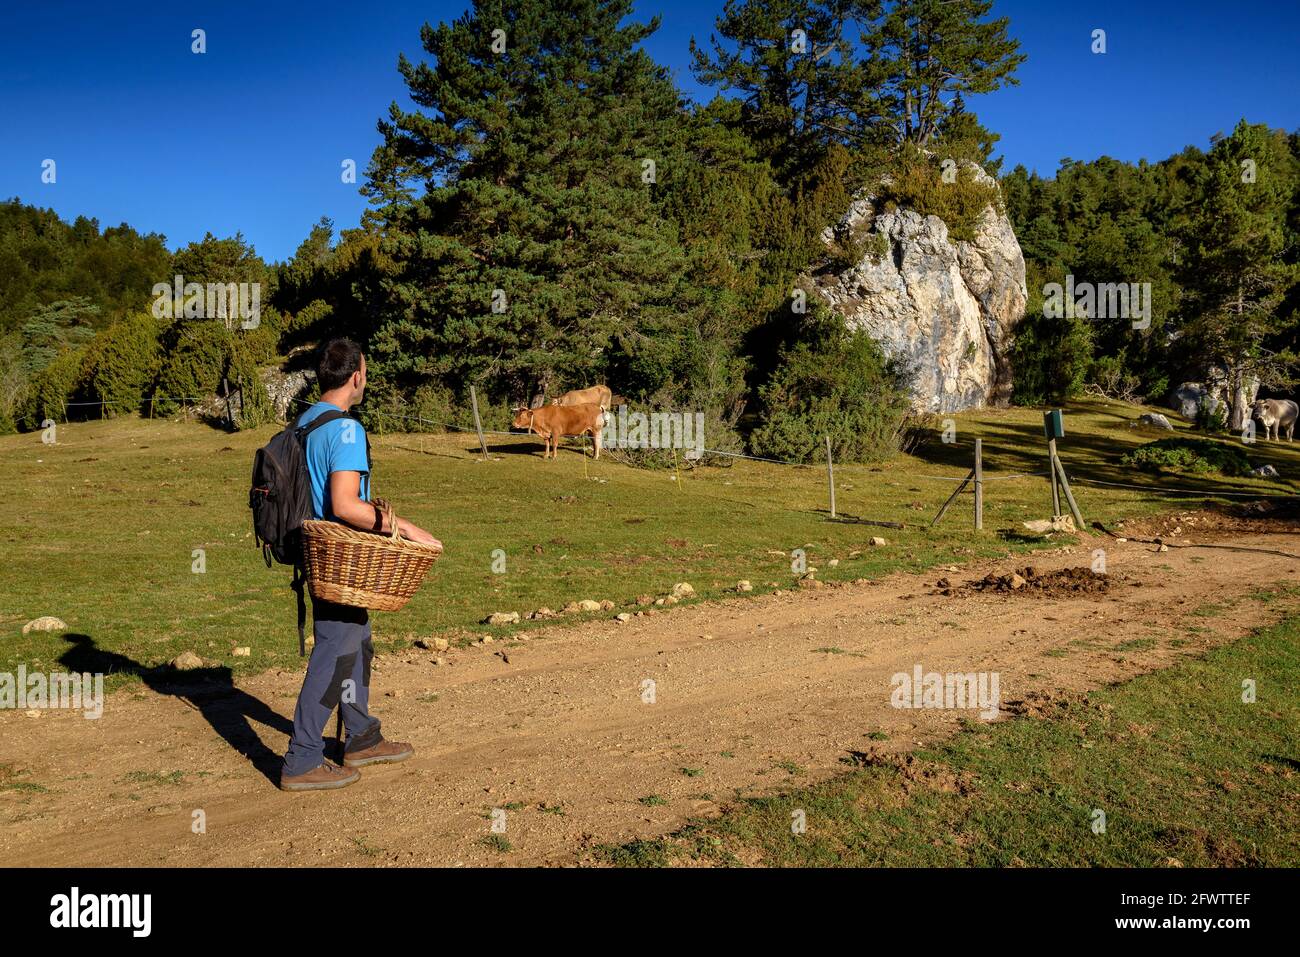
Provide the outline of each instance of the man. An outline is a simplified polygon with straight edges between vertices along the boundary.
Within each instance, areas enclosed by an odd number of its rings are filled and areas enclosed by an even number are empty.
[[[361,765],[407,760],[415,751],[410,744],[387,741],[380,734],[380,721],[367,713],[373,648],[367,610],[312,599],[314,645],[295,713],[292,737],[282,768],[280,785],[283,790],[298,791],[340,788],[359,780]],[[370,503],[370,468],[368,445],[363,428],[354,418],[340,418],[322,425],[307,436],[305,449],[312,493],[313,516],[380,533],[392,531],[380,509]],[[366,363],[357,344],[344,338],[327,342],[320,354],[318,371],[321,399],[302,414],[297,423],[304,426],[331,408],[345,412],[362,400],[366,384]],[[341,707],[346,733],[343,768],[324,760],[323,730],[335,706]],[[398,518],[400,534],[416,542],[438,543],[428,532]]]

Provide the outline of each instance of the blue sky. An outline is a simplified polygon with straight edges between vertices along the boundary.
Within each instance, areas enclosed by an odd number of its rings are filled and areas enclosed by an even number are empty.
[[[362,172],[378,139],[374,124],[394,98],[407,105],[395,66],[399,50],[418,57],[420,24],[453,19],[466,8],[466,0],[286,3],[274,2],[73,4],[57,2],[22,4],[9,0],[0,14],[0,196],[52,208],[69,220],[81,214],[165,234],[172,249],[212,232],[222,237],[240,231],[267,260],[287,258],[322,214],[341,227],[354,226],[365,204],[354,186],[340,182],[340,162],[351,157]],[[1050,176],[1061,158],[1161,159],[1191,143],[1205,148],[1215,131],[1229,132],[1240,117],[1289,130],[1300,129],[1300,4],[1290,0],[1234,5],[1208,0],[1140,0],[1075,3],[1050,0],[996,0],[994,14],[1007,15],[1028,59],[1018,74],[1021,84],[968,102],[985,124],[1003,136],[999,146],[1008,168],[1019,162]],[[689,75],[689,37],[707,38],[723,0],[635,0],[641,19],[660,13],[663,26],[646,46],[689,96],[706,96]],[[208,53],[191,54],[191,30],[206,29]],[[57,162],[57,183],[41,183],[41,162],[50,157]],[[1108,53],[1090,53],[1091,31],[1106,30]]]

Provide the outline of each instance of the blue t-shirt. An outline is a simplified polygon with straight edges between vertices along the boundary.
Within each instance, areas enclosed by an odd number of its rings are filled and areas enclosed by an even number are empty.
[[[315,519],[334,518],[329,499],[329,474],[336,471],[356,471],[361,473],[360,498],[364,501],[369,501],[370,481],[366,435],[360,423],[353,418],[341,418],[327,423],[308,435],[305,448],[312,495],[312,508]],[[331,403],[319,401],[303,413],[298,422],[299,426],[306,425],[329,409],[344,411]]]

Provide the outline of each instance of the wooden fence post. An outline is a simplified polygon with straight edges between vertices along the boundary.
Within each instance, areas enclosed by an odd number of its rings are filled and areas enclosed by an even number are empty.
[[[1081,513],[1073,496],[1062,464],[1059,458],[1054,456],[1054,477],[1058,476],[1064,493],[1078,530],[1083,531],[1083,520]]]
[[[825,435],[827,462],[828,478],[830,505],[830,516],[833,520],[836,516],[836,505],[831,440],[829,435]]]
[[[227,427],[230,431],[234,431],[234,421],[231,407],[230,386],[227,378],[223,376],[222,383],[226,413]]]
[[[974,476],[974,469],[967,473],[967,474],[949,497],[941,507],[939,511],[931,522],[929,527],[934,527],[942,518],[951,504],[971,481]]]
[[[473,416],[476,431],[480,444],[483,460],[488,460],[489,456],[482,430],[479,409],[477,401],[476,390],[475,386],[470,386]],[[584,464],[585,462],[585,434],[584,436]]]
[[[983,482],[982,459],[982,438],[975,438],[974,477],[974,525],[976,530],[983,530]]]
[[[1049,468],[1052,496],[1052,519],[1057,520],[1061,516],[1060,491],[1058,486],[1056,442],[1055,438],[1050,438],[1048,442],[1049,458]]]

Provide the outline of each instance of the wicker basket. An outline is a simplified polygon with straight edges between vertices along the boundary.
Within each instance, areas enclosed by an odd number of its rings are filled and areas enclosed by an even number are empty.
[[[380,508],[392,529],[390,535],[361,531],[333,521],[309,520],[303,523],[304,556],[310,592],[315,598],[345,605],[384,611],[400,610],[415,593],[429,568],[441,555],[442,547],[413,542],[400,536],[391,506],[380,498],[371,503]]]

